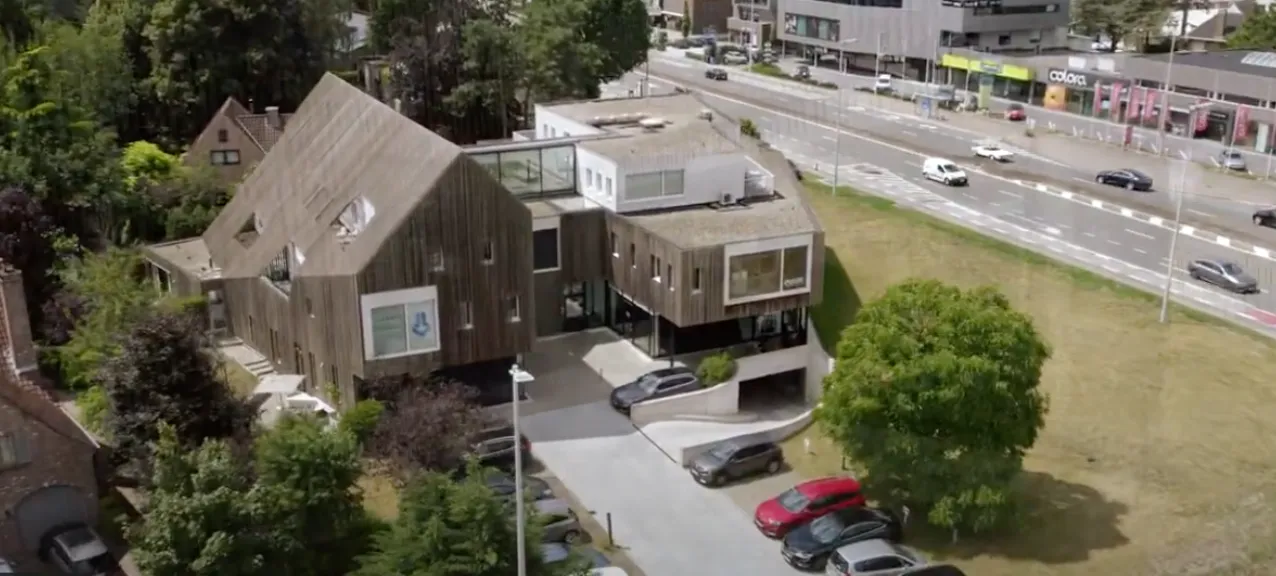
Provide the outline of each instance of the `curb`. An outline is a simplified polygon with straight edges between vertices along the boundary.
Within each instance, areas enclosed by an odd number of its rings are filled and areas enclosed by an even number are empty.
[[[1174,223],[1158,216],[1154,216],[1113,203],[1096,199],[1070,191],[1057,189],[1043,184],[1017,180],[1013,180],[1016,184],[1033,188],[1039,192],[1046,193],[1128,218],[1141,221],[1168,230],[1174,230]],[[1207,230],[1203,230],[1191,225],[1179,224],[1179,234],[1212,242],[1220,246],[1276,262],[1273,250],[1242,241]]]

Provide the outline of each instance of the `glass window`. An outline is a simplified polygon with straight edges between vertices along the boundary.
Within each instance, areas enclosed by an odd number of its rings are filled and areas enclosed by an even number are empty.
[[[668,196],[681,195],[684,191],[684,184],[685,170],[671,170],[663,172],[663,195]]]
[[[783,267],[782,290],[792,290],[805,288],[807,284],[807,262],[808,246],[799,246],[785,249],[783,255]]]
[[[587,189],[591,189],[593,185],[593,170],[590,168],[585,168],[585,185]]]
[[[605,179],[605,191],[608,197],[612,196],[613,192],[613,180],[610,176]]]
[[[215,150],[210,152],[210,163],[213,165],[236,165],[240,164],[240,156],[238,150]]]
[[[535,271],[555,270],[559,268],[559,230],[555,228],[538,230],[533,233],[533,262]]]
[[[500,179],[500,157],[499,153],[486,153],[484,154],[475,154],[471,156],[472,159],[487,170],[494,178]]]
[[[372,309],[371,317],[374,355],[379,357],[403,353],[407,351],[407,329],[405,309],[402,305],[390,306]]]
[[[624,200],[642,200],[656,198],[662,195],[663,191],[663,175],[659,172],[652,173],[626,175],[626,190],[624,196]]]
[[[575,157],[574,148],[570,146],[545,148],[541,151],[543,187],[543,192],[563,192],[575,190]]]
[[[781,250],[758,253],[739,255],[731,257],[729,267],[730,278],[728,296],[732,299],[763,295],[778,292],[780,287]]]
[[[693,272],[692,291],[699,291],[701,288],[701,269],[699,267],[694,268]]]
[[[507,304],[508,319],[512,322],[516,322],[521,319],[520,310],[520,304],[518,296],[508,297]]]
[[[595,188],[600,190],[603,188],[602,179],[602,175],[601,171],[595,173]]]
[[[500,175],[501,183],[516,196],[530,194],[538,194],[542,192],[540,149],[500,152]]]

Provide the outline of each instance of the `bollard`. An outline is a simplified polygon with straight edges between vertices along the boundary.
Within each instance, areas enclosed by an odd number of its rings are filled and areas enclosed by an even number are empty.
[[[606,527],[609,547],[614,547],[614,539],[612,521],[612,516],[610,512],[606,512]]]

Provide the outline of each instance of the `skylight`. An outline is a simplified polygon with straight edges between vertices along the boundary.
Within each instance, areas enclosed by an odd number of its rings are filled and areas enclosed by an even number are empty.
[[[1272,68],[1276,68],[1276,53],[1268,52],[1249,52],[1241,61],[1242,64],[1261,67]]]
[[[334,224],[337,228],[337,237],[355,237],[365,229],[375,216],[375,208],[365,196],[359,196],[348,204],[338,217]]]

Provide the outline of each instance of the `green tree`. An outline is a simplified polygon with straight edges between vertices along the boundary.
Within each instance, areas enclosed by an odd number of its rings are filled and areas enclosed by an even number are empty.
[[[400,498],[398,517],[388,530],[377,537],[371,553],[360,559],[360,566],[353,576],[505,576],[516,573],[516,535],[509,505],[499,499],[472,473],[467,480],[455,481],[443,474],[425,473],[409,483]],[[560,573],[543,563],[539,548],[539,528],[532,522],[526,539],[527,575],[542,576]]]
[[[845,329],[837,347],[835,371],[826,379],[819,419],[832,438],[866,471],[867,484],[882,489],[891,499],[923,509],[932,524],[957,530],[984,531],[1004,519],[1012,508],[1011,482],[1021,470],[1024,453],[1034,444],[1047,412],[1047,398],[1038,388],[1043,365],[1051,353],[1028,317],[1012,309],[1006,298],[991,287],[965,291],[933,281],[911,281],[892,287],[879,299],[862,308],[853,324]]]
[[[132,67],[121,35],[109,28],[91,25],[82,27],[60,22],[45,24],[40,33],[49,47],[54,64],[61,73],[61,91],[69,104],[91,113],[98,125],[114,127],[117,131],[126,125],[135,105],[135,87],[132,75]]]
[[[591,17],[590,7],[584,0],[552,0],[529,3],[523,14],[524,18],[522,29],[527,64],[524,101],[530,106],[532,101],[548,101],[562,99],[581,99],[596,98],[599,94],[599,80],[605,76],[607,55],[599,45],[583,40],[585,27]]]
[[[308,34],[302,0],[281,0],[273,2],[257,0],[156,0],[145,30],[150,68],[147,86],[167,112],[168,136],[185,143],[196,135],[228,96],[234,95],[257,106],[278,105],[286,109],[298,105],[323,73],[323,51]]]
[[[642,0],[585,0],[587,8],[582,30],[587,41],[598,47],[602,55],[602,66],[598,82],[609,82],[619,78],[646,61],[651,44],[650,21],[646,3]]]
[[[1237,30],[1227,38],[1228,48],[1239,49],[1276,50],[1276,10],[1267,10],[1265,11],[1257,11],[1245,19]]]
[[[143,317],[159,296],[154,287],[141,279],[142,260],[136,252],[117,248],[112,248],[100,253],[88,253],[65,264],[58,274],[66,292],[73,297],[74,305],[84,308],[74,326],[68,342],[57,349],[63,384],[75,390],[85,390],[100,381],[99,369],[119,352],[122,337],[138,319]]]
[[[152,190],[151,193],[164,208],[165,228],[165,238],[172,239],[187,238],[200,235],[206,230],[230,198],[230,188],[209,166],[201,165],[193,167],[185,167],[176,178],[172,179]]]
[[[1141,31],[1159,31],[1170,11],[1169,0],[1077,0],[1073,5],[1073,18],[1076,30],[1094,37],[1105,36],[1109,41],[1106,51],[1115,51],[1119,42]]]

